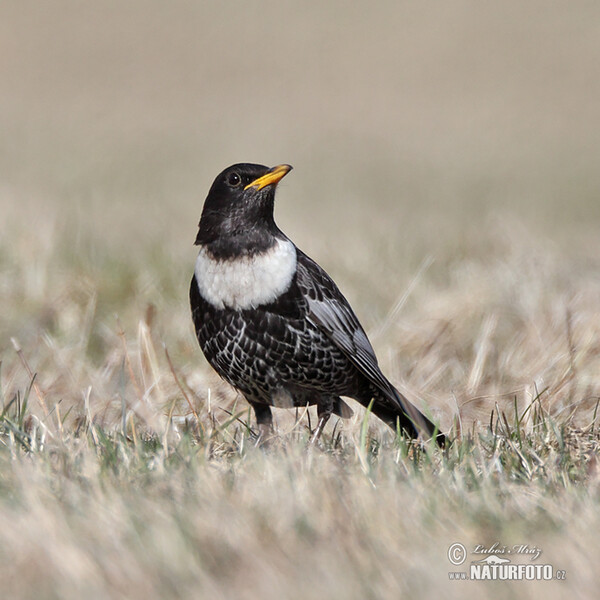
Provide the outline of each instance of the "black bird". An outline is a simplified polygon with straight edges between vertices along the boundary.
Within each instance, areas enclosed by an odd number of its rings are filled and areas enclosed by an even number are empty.
[[[434,435],[441,446],[446,437],[395,388],[381,372],[372,346],[348,302],[329,275],[315,262],[295,246],[274,222],[274,201],[276,184],[293,168],[286,164],[273,167],[246,163],[231,166],[217,176],[205,200],[195,244],[200,248],[190,289],[192,315],[199,343],[208,361],[220,376],[240,392],[253,407],[262,439],[272,428],[271,407],[297,407],[316,404],[319,420],[311,441],[317,441],[331,413],[346,417],[353,413],[340,396],[352,397],[366,407],[372,402],[372,412],[393,428],[399,427],[408,437],[429,439]]]

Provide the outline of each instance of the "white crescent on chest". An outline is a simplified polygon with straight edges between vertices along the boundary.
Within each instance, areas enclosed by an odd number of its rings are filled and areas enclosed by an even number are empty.
[[[195,275],[199,291],[202,297],[218,309],[228,308],[239,310],[250,308],[271,302],[288,289],[295,274],[297,261],[296,250],[292,242],[288,240],[277,240],[276,244],[264,252],[249,256],[225,260],[215,259],[202,245],[195,266]]]

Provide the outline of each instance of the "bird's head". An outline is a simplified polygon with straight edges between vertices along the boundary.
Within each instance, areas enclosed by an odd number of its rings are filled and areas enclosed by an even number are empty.
[[[275,189],[279,181],[293,168],[289,165],[283,164],[272,168],[262,165],[246,163],[241,163],[229,167],[220,173],[213,182],[205,201],[195,244],[211,244],[219,254],[219,246],[243,243],[259,251],[262,244],[254,245],[259,241],[255,238],[265,238],[279,232],[274,222],[273,215]]]

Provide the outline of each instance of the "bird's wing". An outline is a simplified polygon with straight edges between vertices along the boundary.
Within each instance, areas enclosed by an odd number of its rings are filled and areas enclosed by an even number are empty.
[[[327,273],[316,263],[302,252],[298,250],[297,275],[297,282],[302,294],[308,305],[308,313],[307,318],[323,331],[347,356],[371,382],[388,394],[392,394],[393,387],[385,377],[380,370],[374,350],[365,332],[345,297]]]
[[[308,306],[307,318],[327,335],[346,355],[368,380],[380,390],[393,408],[405,415],[413,426],[426,437],[431,437],[436,429],[434,425],[391,384],[380,370],[375,353],[363,329],[348,302],[334,282],[320,266],[302,252],[298,251],[297,276],[297,283]]]

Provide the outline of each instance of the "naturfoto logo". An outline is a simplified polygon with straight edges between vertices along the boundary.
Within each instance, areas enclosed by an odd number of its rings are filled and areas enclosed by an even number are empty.
[[[535,545],[523,544],[503,545],[499,541],[490,545],[476,544],[470,552],[473,556],[468,571],[449,572],[449,580],[459,581],[476,580],[482,581],[489,580],[566,580],[566,571],[554,568],[552,564],[533,564],[542,554],[542,549]],[[469,553],[463,544],[457,542],[450,545],[447,555],[449,560],[453,565],[458,566],[465,563]],[[513,562],[525,559],[529,559],[524,562]]]

